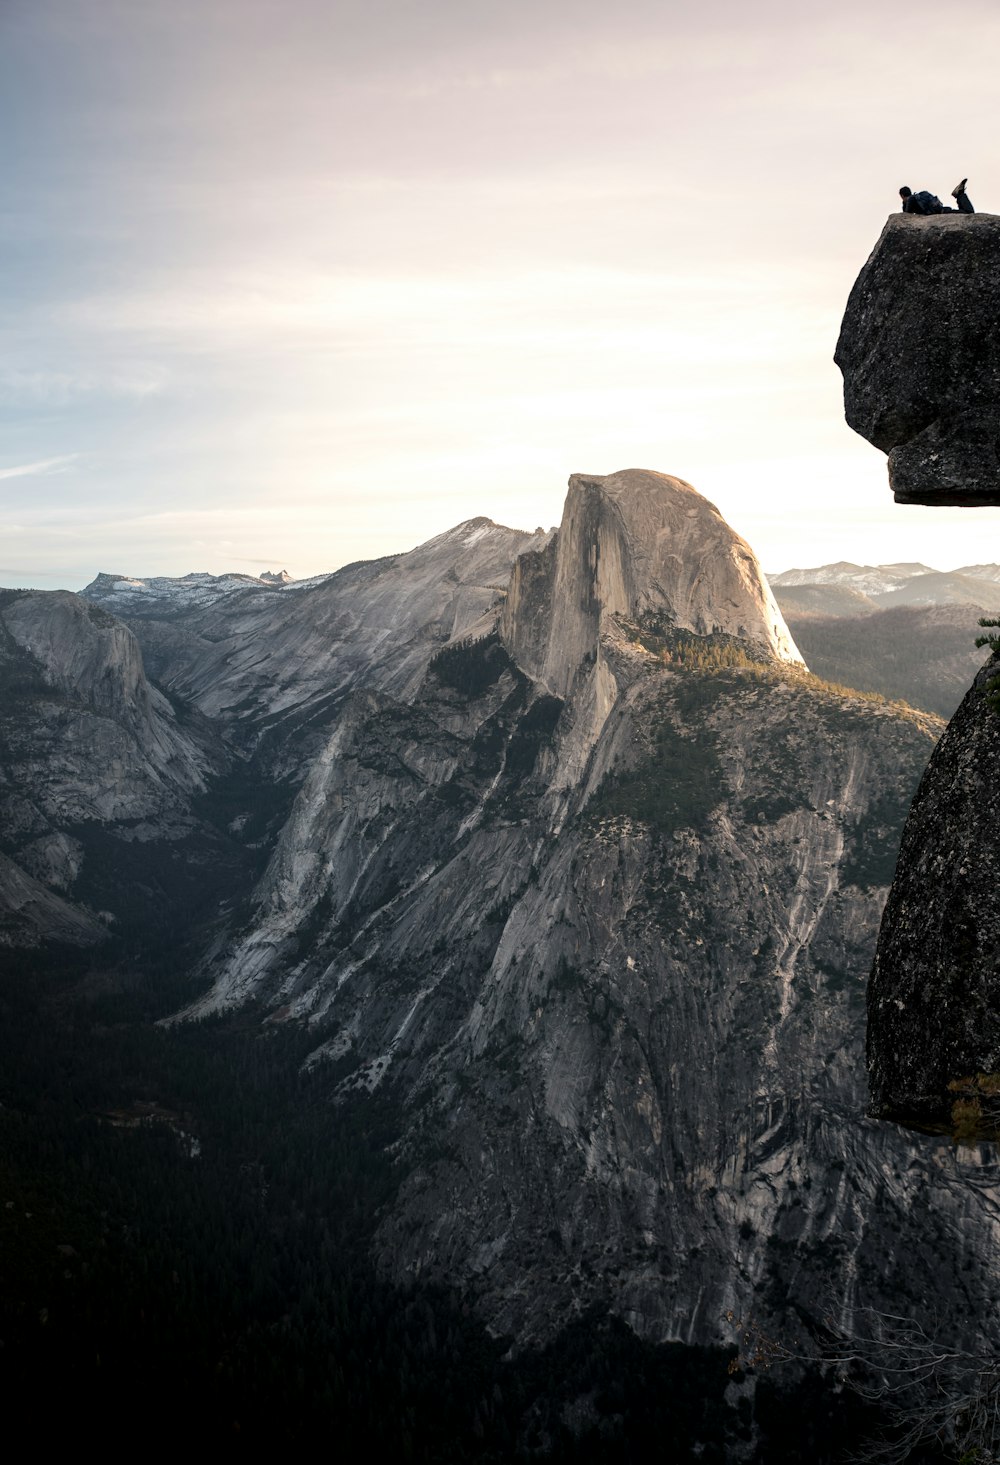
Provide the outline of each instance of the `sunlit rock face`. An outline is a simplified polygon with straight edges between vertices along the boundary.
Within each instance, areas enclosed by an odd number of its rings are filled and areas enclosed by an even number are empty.
[[[919,216],[899,213],[890,217],[849,298],[835,355],[844,377],[845,412],[849,425],[888,455],[890,484],[898,503],[980,505],[1000,503],[1000,217],[987,214]]]
[[[996,777],[1000,752],[1000,715],[987,700],[986,685],[1000,669],[993,661],[983,668],[934,752],[907,821],[891,891],[882,922],[869,990],[868,1054],[871,1073],[872,1111],[875,1115],[961,1127],[962,1105],[979,1105],[987,1129],[996,1133],[1000,1116],[1000,908],[996,896],[997,863],[1000,852],[1000,788]],[[965,1119],[978,1120],[971,1108]]]
[[[559,768],[553,787],[571,788],[584,773],[586,761],[623,685],[631,678],[628,648],[623,649],[622,625],[639,622],[653,629],[739,637],[763,660],[802,662],[754,553],[704,497],[683,480],[656,472],[632,469],[605,476],[571,475],[560,528],[538,553],[523,553],[515,564],[500,624],[500,637],[516,666],[555,696],[570,700],[562,726]]]
[[[752,549],[727,525],[714,506],[683,481],[650,471],[628,470],[604,477],[572,475],[559,530],[524,549],[513,566],[506,598],[455,642],[453,662],[434,663],[405,718],[385,699],[370,700],[380,682],[370,673],[366,692],[345,703],[335,733],[310,770],[260,891],[262,920],[230,956],[201,1010],[230,1006],[286,968],[305,907],[333,899],[333,913],[343,915],[374,853],[366,834],[360,850],[347,839],[343,822],[332,835],[330,808],[350,810],[355,789],[373,784],[364,749],[384,746],[385,730],[413,724],[388,766],[408,768],[411,780],[401,784],[394,775],[356,827],[367,828],[377,805],[379,823],[400,827],[400,796],[408,808],[417,788],[458,779],[478,740],[492,744],[493,757],[475,753],[476,767],[490,767],[490,780],[523,779],[526,750],[532,755],[530,793],[541,831],[554,837],[578,804],[582,785],[592,791],[607,774],[615,738],[602,736],[619,701],[649,671],[651,654],[640,638],[666,653],[673,635],[686,632],[743,647],[739,654],[760,664],[802,664]],[[505,792],[487,789],[456,820],[446,842],[470,833]],[[495,690],[486,702],[473,697],[446,712],[439,696],[442,676],[454,695],[483,680]],[[428,686],[434,694],[430,719],[419,719]],[[482,653],[475,652],[477,632],[491,636]],[[397,572],[392,594],[402,598],[405,579]],[[478,670],[462,672],[463,658],[484,663]],[[512,759],[503,750],[510,739],[518,751]]]
[[[758,644],[764,654],[786,661],[801,661],[754,554],[706,498],[682,480],[652,471],[628,470],[605,476],[572,475],[557,540],[539,555],[519,558],[503,615],[502,636],[516,663],[560,696],[567,695],[587,658],[598,655],[602,627],[609,617],[658,617],[668,626],[701,634],[724,633]]]

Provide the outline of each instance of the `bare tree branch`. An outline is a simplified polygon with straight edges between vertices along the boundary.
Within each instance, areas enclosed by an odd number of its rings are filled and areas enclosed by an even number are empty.
[[[882,1433],[852,1454],[856,1465],[906,1465],[915,1451],[929,1449],[962,1465],[1000,1465],[1000,1357],[984,1344],[982,1351],[941,1341],[945,1330],[917,1319],[868,1308],[855,1310],[853,1327],[848,1333],[831,1317],[826,1318],[827,1342],[820,1344],[785,1344],[768,1335],[752,1318],[743,1321],[730,1311],[726,1319],[737,1329],[740,1351],[733,1367],[747,1370],[768,1369],[777,1361],[793,1361],[832,1373],[837,1382],[882,1411],[887,1423]]]

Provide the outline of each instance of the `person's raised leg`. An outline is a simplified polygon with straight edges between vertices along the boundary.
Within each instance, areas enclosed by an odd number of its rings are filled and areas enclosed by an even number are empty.
[[[965,190],[967,179],[963,179],[952,191],[952,195],[955,199],[959,211],[969,214],[974,213],[975,210]]]

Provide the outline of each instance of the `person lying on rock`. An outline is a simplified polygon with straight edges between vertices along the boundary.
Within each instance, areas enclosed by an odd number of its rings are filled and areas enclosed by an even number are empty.
[[[969,214],[975,213],[974,207],[965,191],[967,179],[963,179],[952,191],[952,196],[956,200],[957,210],[943,205],[938,197],[925,190],[913,193],[909,187],[903,186],[898,190],[903,201],[902,208],[904,212],[921,215],[927,215],[958,211]]]

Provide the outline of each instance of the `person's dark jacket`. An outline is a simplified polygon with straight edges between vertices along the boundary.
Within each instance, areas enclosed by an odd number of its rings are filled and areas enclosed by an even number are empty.
[[[938,197],[925,190],[921,190],[903,199],[902,208],[904,212],[923,215],[938,214],[946,211]]]

